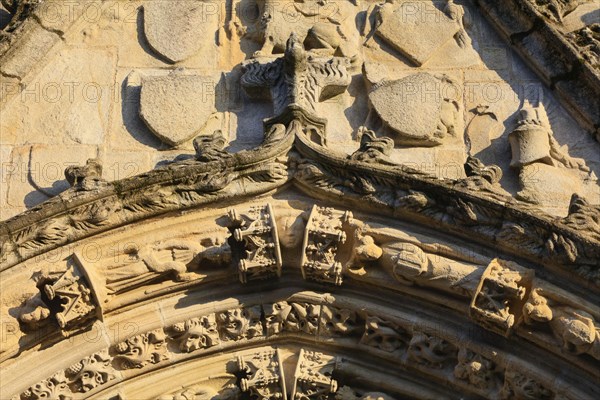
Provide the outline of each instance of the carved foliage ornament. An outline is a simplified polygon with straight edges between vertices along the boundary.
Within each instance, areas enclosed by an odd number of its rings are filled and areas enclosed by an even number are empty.
[[[339,337],[353,341],[353,346],[371,354],[391,358],[406,368],[416,368],[439,379],[448,379],[453,375],[462,388],[467,387],[479,395],[529,399],[518,393],[529,393],[529,388],[536,388],[536,393],[554,393],[554,385],[549,381],[542,381],[529,375],[530,366],[507,356],[496,358],[496,353],[482,354],[463,341],[435,333],[439,326],[425,328],[422,321],[396,320],[389,315],[364,315],[359,311],[328,304],[299,303],[289,300],[270,304],[254,305],[203,315],[177,324],[165,330],[159,329],[131,337],[107,350],[96,353],[34,385],[18,396],[22,400],[38,400],[48,398],[77,398],[116,379],[125,370],[144,370],[187,354],[216,346],[223,341],[243,341],[266,336],[261,326],[266,326],[266,335],[270,337],[287,332],[304,335],[311,340],[322,340],[326,344],[330,338]],[[273,348],[253,354],[240,356],[237,361],[240,380],[240,390],[253,393],[256,398],[284,399],[286,391],[280,354]],[[338,392],[339,385],[333,375],[341,360],[317,351],[302,350],[300,354],[293,379],[295,384],[290,393],[293,399],[304,398],[323,400]],[[290,324],[278,324],[280,330],[275,330],[271,310],[285,310],[296,313]],[[304,312],[313,313],[305,318],[312,319],[311,326],[319,329],[301,329]],[[506,371],[508,359],[512,360],[510,371]],[[227,391],[235,398],[237,391]],[[321,310],[320,315],[315,315],[315,310]],[[342,391],[341,396],[349,394]]]

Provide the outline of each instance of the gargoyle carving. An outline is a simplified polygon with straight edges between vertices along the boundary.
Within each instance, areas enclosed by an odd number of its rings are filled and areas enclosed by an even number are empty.
[[[201,135],[196,137],[193,141],[193,145],[196,152],[196,159],[199,161],[207,162],[225,159],[231,157],[231,154],[223,150],[226,146],[227,141],[221,130],[215,130],[212,135]]]
[[[101,183],[105,182],[101,179],[102,173],[102,166],[98,159],[88,159],[85,166],[70,166],[65,169],[64,173],[67,180],[72,187],[81,190],[91,190],[98,187]]]
[[[261,44],[261,49],[255,53],[255,57],[264,56],[284,52],[286,45],[286,41],[292,33],[298,35],[300,41],[306,43],[307,47],[322,54],[332,55],[338,53],[349,58],[357,54],[357,35],[354,25],[354,17],[356,10],[356,4],[348,0],[329,2],[318,0],[296,0],[290,3],[283,3],[276,0],[257,0],[260,17],[255,25],[246,32],[246,37],[251,39]]]
[[[362,162],[370,163],[374,163],[386,165],[396,165],[389,157],[394,146],[394,142],[391,138],[385,137],[377,138],[374,131],[370,130],[363,126],[361,126],[358,131],[358,136],[360,139],[360,148],[348,157],[349,159]]]

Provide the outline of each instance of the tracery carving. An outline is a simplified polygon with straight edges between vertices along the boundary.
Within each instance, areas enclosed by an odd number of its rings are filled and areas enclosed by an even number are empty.
[[[229,212],[230,219],[234,225],[233,238],[239,243],[243,245],[242,253],[238,265],[239,278],[242,283],[246,283],[250,280],[265,279],[274,276],[281,277],[282,260],[275,216],[271,204],[264,206],[253,206],[247,214],[239,214],[235,209]]]
[[[554,393],[530,377],[518,372],[510,370],[506,370],[504,385],[500,393],[501,399],[530,400],[542,400],[555,398]]]
[[[250,399],[286,399],[286,391],[281,362],[278,349],[266,350],[247,356],[238,356],[238,369],[246,375],[241,379],[239,384],[242,392],[249,392]]]
[[[351,212],[346,212],[341,215],[337,212],[330,208],[319,207],[315,205],[312,210],[308,219],[303,245],[301,265],[303,278],[338,285],[342,284],[343,268],[341,263],[337,257],[338,247],[346,241],[346,234],[343,229],[343,224],[347,223],[351,220],[352,216]]]
[[[268,336],[286,332],[300,332],[313,335],[317,333],[319,326],[319,322],[321,315],[321,305],[302,303],[281,301],[273,304],[264,306],[265,311],[266,327]]]
[[[58,279],[43,286],[43,290],[50,304],[55,304],[58,310],[54,315],[60,328],[64,330],[69,330],[82,325],[94,318],[97,312],[97,307],[96,300],[93,293],[81,272],[78,271],[74,266],[70,266]]]
[[[515,263],[494,259],[487,268],[482,277],[476,293],[471,301],[470,316],[476,321],[488,329],[504,335],[508,335],[521,318],[522,308],[526,300],[530,289],[533,272],[520,267]]]
[[[376,316],[367,316],[365,323],[365,328],[364,333],[359,343],[369,346],[374,347],[386,352],[392,353],[407,347],[410,341],[410,334],[403,328],[393,322],[385,320]]]

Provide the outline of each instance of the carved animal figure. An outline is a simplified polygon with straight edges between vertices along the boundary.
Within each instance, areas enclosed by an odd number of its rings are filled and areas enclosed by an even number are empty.
[[[355,5],[348,1],[308,0],[294,0],[290,2],[281,2],[277,0],[257,0],[260,18],[254,27],[249,30],[246,36],[261,44],[262,48],[254,56],[267,56],[272,54],[281,53],[285,50],[287,40],[292,33],[296,33],[309,49],[313,49],[329,54],[339,53],[339,55],[351,57],[357,54],[356,41],[351,39],[357,35],[354,23]]]

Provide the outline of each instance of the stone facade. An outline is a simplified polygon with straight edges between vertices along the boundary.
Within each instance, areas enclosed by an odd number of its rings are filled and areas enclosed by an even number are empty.
[[[594,1],[318,0],[78,0],[2,0],[0,11],[0,133],[2,172],[0,239],[1,398],[14,399],[396,399],[405,398],[594,399],[599,397],[600,321],[600,67],[599,4]]]

